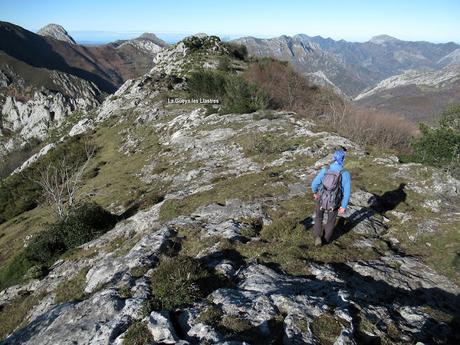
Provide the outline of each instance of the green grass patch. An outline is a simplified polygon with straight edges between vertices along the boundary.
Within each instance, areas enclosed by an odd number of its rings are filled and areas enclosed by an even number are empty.
[[[181,215],[189,214],[201,206],[213,203],[221,203],[225,204],[226,200],[233,199],[239,199],[245,201],[251,201],[263,197],[267,197],[286,193],[288,189],[283,185],[273,184],[283,180],[283,176],[278,174],[273,175],[271,169],[260,173],[252,173],[237,177],[216,181],[214,188],[212,190],[194,194],[182,199],[167,199],[162,206],[160,213],[160,219],[164,221],[169,220]]]
[[[89,267],[84,267],[73,277],[61,283],[56,287],[55,292],[55,303],[58,304],[64,303],[84,300],[86,295],[84,291],[86,284],[86,275],[89,271]]]
[[[342,327],[339,321],[332,315],[325,313],[318,317],[313,320],[312,327],[312,332],[315,337],[319,340],[320,344],[325,345],[333,345],[340,334]]]
[[[102,125],[94,135],[94,140],[100,148],[93,160],[89,170],[96,169],[98,174],[87,180],[81,190],[81,194],[94,194],[93,201],[101,205],[106,208],[123,205],[127,205],[138,200],[146,189],[145,185],[137,176],[148,161],[153,157],[157,156],[161,149],[155,130],[147,126],[137,126],[128,119],[126,122],[109,127]],[[126,134],[127,131],[132,137],[139,139],[139,143],[135,150],[130,154],[126,155],[118,150],[123,145],[123,138]],[[146,203],[155,201],[153,195],[153,189],[150,188],[146,190],[151,193],[145,200]],[[161,189],[164,186],[153,186]],[[161,193],[158,188],[157,195]]]
[[[4,339],[16,329],[25,324],[25,319],[27,315],[32,309],[35,306],[45,297],[45,294],[40,294],[36,295],[30,295],[19,297],[7,304],[0,308],[0,320],[2,320],[0,323],[0,340]]]
[[[135,321],[137,322],[132,323],[124,334],[123,345],[151,345],[154,341],[153,337],[145,323],[140,321]]]
[[[0,268],[6,265],[9,260],[16,254],[23,249],[24,245],[27,237],[32,241],[42,229],[55,220],[54,215],[50,210],[41,207],[37,207],[1,224],[0,225]]]
[[[218,324],[221,320],[223,315],[223,312],[221,308],[214,304],[210,304],[202,311],[197,319],[197,321],[208,325],[214,326]]]
[[[190,305],[197,300],[205,296],[206,287],[204,284],[209,276],[209,272],[203,268],[200,262],[193,258],[185,256],[177,256],[175,257],[162,259],[150,278],[154,301],[158,304],[159,309],[173,309]]]

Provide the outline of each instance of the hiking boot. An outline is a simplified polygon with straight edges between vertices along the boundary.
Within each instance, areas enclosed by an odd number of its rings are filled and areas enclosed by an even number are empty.
[[[319,236],[315,237],[315,243],[314,243],[316,247],[318,247],[322,245],[322,241],[321,237],[317,237]]]

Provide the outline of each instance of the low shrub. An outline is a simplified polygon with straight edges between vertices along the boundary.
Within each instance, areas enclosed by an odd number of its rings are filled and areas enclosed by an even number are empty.
[[[202,311],[197,319],[197,321],[208,325],[214,326],[218,324],[222,318],[223,314],[223,313],[222,309],[215,304],[210,304]]]
[[[204,284],[209,275],[208,271],[204,268],[198,260],[190,257],[180,255],[175,257],[167,258],[162,259],[150,279],[152,288],[154,301],[158,308],[156,309],[172,309],[190,305],[200,298],[204,297],[206,289]]]
[[[340,323],[333,317],[335,316],[325,313],[314,319],[311,328],[312,328],[312,332],[315,337],[321,344],[330,345],[334,344],[338,336],[340,335],[342,327]]]
[[[205,70],[202,70],[191,73],[187,81],[188,88],[189,92],[192,97],[200,98],[217,98],[221,97],[225,94],[225,90],[226,78],[225,74],[217,71]]]
[[[268,106],[268,98],[265,93],[254,85],[249,84],[241,76],[228,76],[226,79],[225,88],[224,103],[222,109],[222,113],[250,113],[260,109],[266,109]]]
[[[123,345],[148,345],[153,344],[154,340],[152,335],[149,330],[145,322],[140,321],[136,321],[130,325],[125,334],[124,333]]]
[[[261,58],[251,63],[243,75],[244,79],[250,84],[255,85],[266,94],[269,107],[275,109],[284,109],[294,111],[300,114],[318,115],[323,113],[327,108],[327,97],[333,97],[333,93],[324,88],[321,88],[311,85],[305,77],[297,73],[288,63],[269,58]]]
[[[188,88],[190,95],[197,98],[209,98],[218,99],[222,104],[221,113],[249,113],[259,109],[265,109],[268,105],[268,98],[263,91],[247,82],[240,76],[234,75],[220,71],[204,70],[200,70],[191,73],[187,80]]]
[[[46,274],[48,269],[57,259],[62,254],[71,249],[79,246],[97,237],[112,228],[116,222],[117,218],[96,204],[84,204],[70,210],[68,217],[53,224],[49,225],[38,235],[36,239],[11,260],[0,272],[0,290],[20,282],[32,268],[34,272],[41,272],[42,276]]]
[[[227,48],[227,49],[230,55],[234,58],[241,60],[247,60],[248,56],[248,51],[246,46],[242,44],[239,44],[231,42],[226,42],[222,44]]]
[[[90,203],[86,203],[71,209],[67,218],[51,226],[50,232],[59,233],[66,250],[74,248],[95,238],[110,229],[115,225],[117,218],[99,205]]]
[[[449,107],[444,111],[440,115],[438,127],[434,128],[428,126],[424,124],[419,125],[421,134],[418,138],[414,139],[411,146],[412,152],[408,159],[413,161],[431,165],[449,170],[453,176],[460,178],[460,105],[454,105]]]

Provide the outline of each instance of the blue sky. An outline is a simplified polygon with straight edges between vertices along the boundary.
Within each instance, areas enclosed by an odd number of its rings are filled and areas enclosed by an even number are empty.
[[[165,34],[188,34],[202,32],[227,36],[251,35],[261,37],[271,37],[283,34],[292,35],[297,33],[357,41],[365,41],[376,34],[388,34],[405,40],[425,40],[439,42],[455,41],[460,43],[460,0],[454,0],[298,0],[234,0],[230,1],[206,0],[150,0],[111,1],[105,0],[62,0],[58,1],[42,0],[0,0],[0,20],[12,22],[33,31],[51,22],[61,24],[78,40],[105,35],[113,37],[130,36],[146,31]]]

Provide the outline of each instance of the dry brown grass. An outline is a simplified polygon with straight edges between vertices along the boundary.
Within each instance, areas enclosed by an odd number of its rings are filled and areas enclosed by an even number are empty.
[[[310,114],[316,116],[323,113],[327,109],[329,98],[333,97],[330,91],[323,88],[311,85],[306,78],[299,74],[287,63],[268,58],[264,58],[251,63],[243,76],[249,83],[257,85],[260,88],[268,95],[270,103],[270,107],[277,109],[284,109],[294,111],[302,115]]]
[[[386,112],[367,109],[354,106],[342,100],[342,104],[336,105],[332,105],[330,111],[323,116],[325,125],[329,126],[339,134],[363,145],[371,145],[382,148],[391,149],[404,153],[409,152],[411,139],[417,134],[417,128],[415,124],[400,116]]]
[[[417,132],[416,126],[407,120],[395,114],[356,107],[326,87],[312,86],[305,77],[297,73],[289,64],[275,60],[266,58],[257,60],[249,65],[243,76],[248,82],[256,85],[264,91],[269,97],[270,107],[278,109],[283,109],[296,112],[299,116],[312,118],[324,128],[329,129],[362,145],[372,145],[383,148],[404,152],[408,152],[411,139]]]

